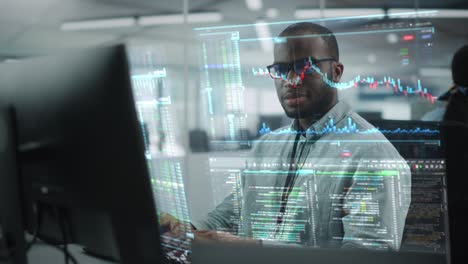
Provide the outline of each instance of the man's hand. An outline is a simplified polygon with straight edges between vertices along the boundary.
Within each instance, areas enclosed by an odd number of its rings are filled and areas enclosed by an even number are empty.
[[[159,222],[162,242],[166,251],[171,251],[176,249],[182,252],[189,249],[189,240],[193,238],[187,235],[194,231],[190,223],[185,222],[181,221],[172,215],[167,213],[163,213],[159,218]]]
[[[176,233],[181,230],[181,229],[185,224],[175,217],[170,214],[166,213],[164,213],[160,215],[159,220],[159,224],[161,229],[161,233],[171,232]]]
[[[196,241],[205,242],[222,242],[238,244],[243,245],[257,245],[259,244],[259,240],[255,240],[250,238],[245,238],[234,235],[226,232],[218,231],[207,230],[204,230],[200,231],[194,231],[195,239]]]

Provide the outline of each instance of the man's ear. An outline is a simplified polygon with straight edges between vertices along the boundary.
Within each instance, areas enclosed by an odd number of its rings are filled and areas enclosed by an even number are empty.
[[[343,73],[344,69],[344,65],[340,62],[334,62],[333,65],[333,82],[339,82]]]

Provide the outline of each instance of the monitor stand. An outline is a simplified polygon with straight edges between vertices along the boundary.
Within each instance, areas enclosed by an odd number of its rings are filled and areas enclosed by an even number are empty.
[[[27,264],[26,255],[22,213],[21,209],[20,180],[18,173],[17,160],[17,148],[15,122],[15,117],[13,109],[6,107],[0,107],[0,264]]]

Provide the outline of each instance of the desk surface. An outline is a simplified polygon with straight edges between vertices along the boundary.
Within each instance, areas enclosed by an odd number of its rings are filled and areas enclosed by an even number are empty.
[[[405,252],[388,252],[365,250],[335,249],[318,249],[294,247],[248,247],[236,245],[222,244],[210,244],[194,243],[192,247],[193,251],[192,260],[194,264],[239,264],[237,263],[248,264],[266,263],[273,264],[283,264],[287,263],[302,264],[318,263],[323,264],[341,264],[345,263],[350,264],[397,264],[446,264],[446,256],[441,254]]]

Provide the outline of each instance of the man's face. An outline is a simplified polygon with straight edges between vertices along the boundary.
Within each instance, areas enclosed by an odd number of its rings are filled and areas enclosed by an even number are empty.
[[[306,74],[303,80],[294,85],[298,75],[291,70],[288,76],[287,80],[281,79],[275,79],[275,84],[278,97],[283,108],[287,116],[291,118],[310,118],[314,119],[319,118],[329,110],[336,98],[336,89],[330,87],[324,83],[321,76],[316,73],[310,74]],[[288,39],[286,43],[275,44],[274,53],[274,63],[290,63],[310,56],[319,59],[325,58],[331,56],[323,39],[319,37],[312,37],[308,38],[300,38]],[[328,78],[333,80],[333,61],[325,61],[315,65],[320,69],[322,73],[327,74]]]

